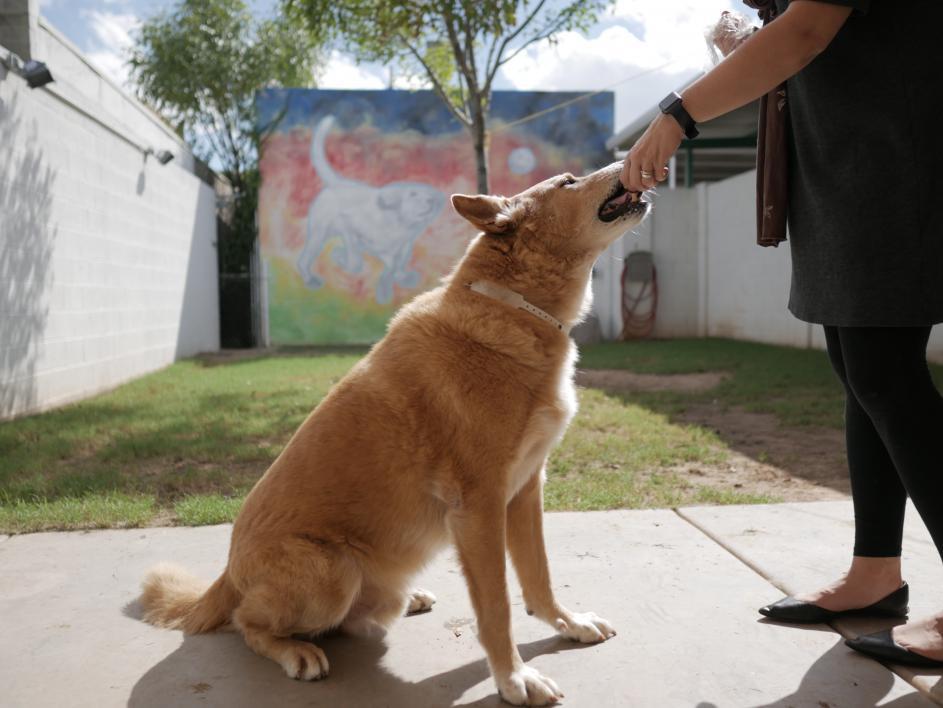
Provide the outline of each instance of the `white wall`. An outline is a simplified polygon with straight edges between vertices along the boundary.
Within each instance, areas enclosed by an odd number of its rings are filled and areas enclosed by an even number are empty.
[[[219,349],[218,297],[214,190],[191,173],[193,160],[179,139],[152,114],[100,75],[56,32],[38,20],[32,55],[48,63],[57,83],[31,91],[22,79],[0,65],[0,419],[51,407],[101,391],[196,352]],[[143,156],[145,147],[171,150],[177,158],[165,166]]]
[[[694,189],[666,190],[656,198],[653,212],[640,231],[641,237],[626,236],[606,253],[597,265],[595,310],[603,325],[603,336],[613,340],[621,331],[621,291],[618,280],[622,265],[620,257],[637,248],[652,250],[657,273],[660,293],[654,337],[723,337],[799,347],[826,348],[821,327],[799,321],[787,310],[791,273],[791,260],[788,242],[774,249],[756,246],[755,213],[755,170],[719,182],[699,185]],[[931,360],[943,362],[943,327],[935,327],[927,353]]]
[[[788,243],[772,249],[756,246],[753,194],[755,187],[755,172],[751,171],[721,182],[705,185],[701,191],[700,208],[706,211],[707,228],[706,247],[706,277],[707,281],[706,332],[708,336],[742,339],[801,347],[809,345],[810,326],[792,316],[787,307],[790,287],[791,263]]]

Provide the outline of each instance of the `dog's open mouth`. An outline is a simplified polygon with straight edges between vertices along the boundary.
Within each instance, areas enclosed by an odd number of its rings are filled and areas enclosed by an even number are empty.
[[[602,204],[598,213],[598,218],[604,222],[611,222],[624,215],[644,213],[648,206],[647,202],[643,201],[641,193],[627,191],[620,181],[617,181],[613,191]]]

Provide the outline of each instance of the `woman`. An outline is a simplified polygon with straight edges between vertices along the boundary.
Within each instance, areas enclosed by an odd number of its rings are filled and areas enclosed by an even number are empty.
[[[829,358],[846,391],[846,438],[856,525],[854,556],[847,574],[829,585],[760,609],[769,618],[793,622],[820,622],[851,612],[905,617],[909,590],[902,580],[900,558],[905,502],[909,494],[943,556],[943,400],[932,383],[926,362],[926,346],[932,325],[943,321],[943,228],[934,211],[943,193],[940,131],[943,59],[937,38],[943,13],[937,0],[902,3],[876,0],[774,0],[778,17],[738,45],[734,36],[721,37],[717,44],[731,55],[672,101],[662,102],[662,111],[626,156],[622,180],[628,190],[647,190],[667,176],[666,164],[684,137],[696,135],[696,125],[753,101],[786,80],[789,115],[789,218],[793,271],[789,308],[801,320],[824,325]],[[943,667],[943,610],[936,615],[847,642],[858,651],[899,663]]]

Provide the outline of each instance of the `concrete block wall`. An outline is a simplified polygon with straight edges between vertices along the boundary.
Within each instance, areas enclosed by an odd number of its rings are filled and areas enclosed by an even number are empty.
[[[0,419],[57,406],[109,388],[197,352],[219,349],[215,190],[192,174],[193,158],[171,130],[87,64],[71,45],[40,20],[33,55],[49,64],[57,83],[31,91],[21,78],[0,65]],[[177,159],[164,166],[143,153],[149,147],[174,151]]]

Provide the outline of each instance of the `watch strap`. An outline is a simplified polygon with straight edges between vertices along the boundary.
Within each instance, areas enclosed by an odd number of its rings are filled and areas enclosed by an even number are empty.
[[[676,92],[671,92],[659,105],[662,112],[673,117],[678,122],[688,140],[696,138],[699,134],[696,123],[687,111],[683,105],[682,97]]]

